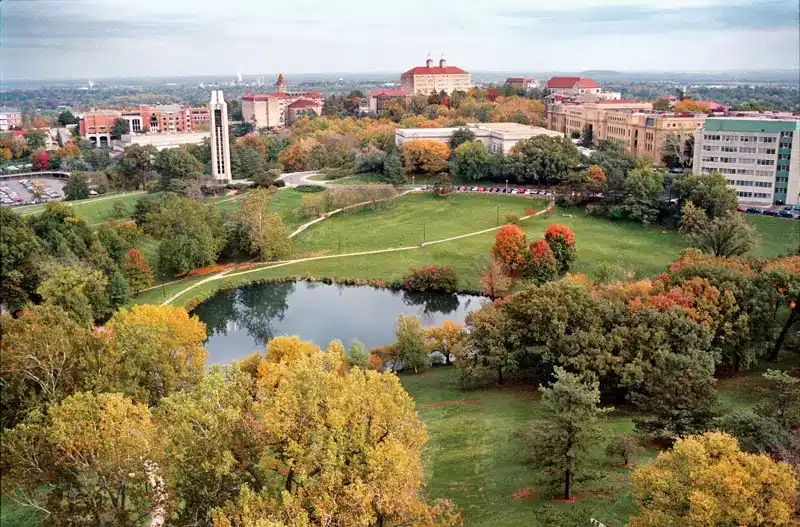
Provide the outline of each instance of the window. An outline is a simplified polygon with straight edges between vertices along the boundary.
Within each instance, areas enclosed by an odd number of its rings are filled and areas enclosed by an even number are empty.
[[[758,165],[769,166],[775,165],[775,161],[770,159],[758,159],[757,162]]]
[[[759,148],[758,151],[758,153],[765,154],[775,154],[776,150],[773,148]]]
[[[774,137],[760,137],[760,142],[767,143],[774,143],[776,142],[776,138]]]
[[[752,158],[740,158],[739,161],[739,163],[744,164],[755,164],[756,162],[756,160]]]
[[[791,131],[783,131],[781,132],[780,133],[780,137],[782,138],[786,137],[791,138],[793,137],[793,132]]]
[[[739,147],[739,152],[742,153],[754,154],[758,150],[754,147]]]

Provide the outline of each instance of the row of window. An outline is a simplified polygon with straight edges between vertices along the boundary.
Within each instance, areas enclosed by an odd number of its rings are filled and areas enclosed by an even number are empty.
[[[782,138],[786,137],[791,138],[793,137],[793,132],[791,131],[783,131],[781,132],[780,133],[780,137]]]
[[[755,164],[765,166],[771,166],[775,165],[775,160],[771,159],[738,158],[732,157],[720,157],[704,156],[700,159],[705,163],[710,162],[714,163],[749,164]]]
[[[776,183],[788,183],[789,178],[788,177],[784,177],[778,176],[780,177],[776,177]]]
[[[754,143],[758,142],[765,143],[776,143],[776,137],[758,136],[743,136],[731,135],[709,134],[704,134],[703,139],[710,141],[740,142],[749,143]]]
[[[778,160],[788,160],[791,158],[791,154],[787,154],[779,154],[778,156]]]
[[[761,154],[773,155],[777,152],[775,148],[766,148],[727,146],[707,145],[703,145],[703,151],[716,152],[737,152],[741,153],[754,154],[758,153]]]
[[[752,198],[751,197],[762,199],[768,199],[772,196],[770,194],[762,193],[757,193],[742,191],[737,191],[736,193],[738,197]]]

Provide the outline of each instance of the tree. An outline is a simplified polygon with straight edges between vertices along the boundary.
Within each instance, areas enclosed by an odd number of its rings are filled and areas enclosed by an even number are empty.
[[[591,125],[586,125],[583,129],[581,139],[583,146],[588,147],[593,146],[593,129]]]
[[[560,183],[569,171],[578,168],[580,161],[580,155],[576,147],[568,138],[554,138],[543,135],[539,135],[516,143],[512,149],[508,158],[513,176],[521,183],[534,183],[542,185],[550,185]]]
[[[650,169],[636,169],[629,172],[625,183],[626,195],[622,207],[625,212],[631,219],[641,222],[646,226],[652,223],[657,219],[659,211],[664,204],[665,200],[663,175]]]
[[[455,150],[453,158],[450,167],[451,171],[456,178],[468,180],[486,180],[490,175],[495,159],[492,155],[488,153],[484,144],[479,141],[469,141],[461,143]]]
[[[714,432],[678,440],[671,451],[662,453],[651,464],[637,468],[632,475],[634,486],[634,496],[641,509],[631,520],[631,527],[656,527],[675,526],[698,527],[708,525],[746,525],[755,527],[791,524],[797,502],[797,479],[789,464],[773,462],[768,456],[741,452],[735,439],[724,433]]]
[[[37,150],[31,154],[31,163],[34,170],[40,170],[42,171],[50,169],[50,155],[46,151],[42,150]]]
[[[110,339],[107,370],[117,381],[118,388],[138,402],[154,405],[162,398],[172,393],[189,390],[201,379],[207,354],[203,346],[206,339],[206,326],[195,316],[190,316],[184,309],[165,305],[139,305],[118,311],[109,321],[106,326]]]
[[[681,98],[681,100],[675,104],[674,111],[677,113],[710,113],[708,105],[701,101],[695,101],[689,98]]]
[[[130,133],[130,123],[127,119],[118,118],[113,122],[111,130],[111,136],[114,138],[120,138],[124,135]]]
[[[67,267],[56,264],[51,264],[46,268],[43,280],[37,290],[37,294],[41,297],[45,304],[58,306],[64,309],[79,324],[86,327],[90,326],[96,321],[104,320],[108,314],[110,308],[107,294],[108,280],[100,270],[94,269],[81,265]]]
[[[450,150],[453,152],[462,144],[469,142],[474,142],[476,138],[475,133],[471,130],[467,128],[460,128],[455,130],[451,136],[449,142]]]
[[[161,185],[163,189],[168,189],[172,180],[196,180],[202,178],[204,167],[192,154],[185,150],[180,148],[169,148],[159,151],[155,156],[153,166],[161,177]]]
[[[387,154],[383,167],[383,175],[389,182],[395,185],[400,185],[406,182],[407,180],[401,156],[396,152]]]
[[[774,419],[785,429],[790,430],[800,428],[800,378],[790,375],[784,371],[768,370],[762,376],[773,385],[765,399],[757,406],[756,411],[760,415]]]
[[[349,362],[351,367],[357,367],[364,370],[369,369],[369,354],[364,344],[357,340],[354,340],[350,345],[348,353]]]
[[[58,119],[58,124],[63,127],[70,125],[78,124],[78,119],[74,116],[70,110],[64,110],[59,114]]]
[[[601,167],[607,176],[607,186],[610,191],[618,192],[622,193],[625,188],[625,183],[628,172],[636,167],[636,159],[630,154],[625,146],[620,142],[612,140],[605,140],[601,139],[598,142],[596,151],[592,154],[590,162],[595,165]]]
[[[286,257],[291,251],[291,243],[287,237],[282,217],[276,213],[269,213],[269,205],[273,195],[268,189],[257,189],[247,193],[243,201],[241,213],[239,217],[241,222],[246,226],[251,251],[257,253],[262,261],[270,261]]]
[[[526,263],[528,256],[528,249],[524,231],[518,225],[508,224],[500,228],[496,236],[495,243],[492,249],[492,253],[496,259],[503,264],[505,272],[510,275],[517,275],[521,273]]]
[[[480,281],[483,293],[488,296],[494,298],[503,296],[507,293],[511,283],[511,279],[505,274],[502,262],[492,255],[488,255],[480,267],[481,275]]]
[[[190,199],[168,196],[159,212],[155,213],[152,220],[152,230],[159,239],[169,241],[159,245],[159,268],[165,273],[185,274],[195,268],[209,265],[215,263],[225,243],[223,223],[218,209],[194,201]]]
[[[481,380],[485,377],[496,376],[498,384],[503,385],[505,376],[515,372],[518,366],[517,356],[508,331],[507,320],[501,308],[495,303],[488,303],[482,309],[469,313],[466,321],[469,337],[462,356],[457,356],[456,364],[461,370],[461,384],[470,384]]]
[[[450,156],[450,149],[446,144],[433,140],[415,139],[405,143],[403,149],[405,160],[405,166],[407,174],[417,174],[430,177],[445,170],[447,166],[447,161]]]
[[[160,211],[163,204],[162,200],[156,196],[146,195],[138,199],[134,207],[134,211],[132,217],[137,226],[145,232],[149,232],[155,214],[156,214]]]
[[[533,280],[537,284],[541,284],[556,279],[560,271],[560,265],[548,243],[543,237],[542,239],[532,242],[529,247],[530,254],[528,259],[524,266],[523,275],[525,278]]]
[[[776,457],[782,454],[790,444],[792,439],[790,431],[782,426],[775,418],[759,414],[749,410],[736,410],[728,413],[717,420],[715,428],[730,434],[736,438],[741,449],[746,452],[771,455]]]
[[[572,496],[572,485],[575,474],[588,446],[597,438],[596,421],[606,410],[598,407],[600,400],[599,383],[595,380],[587,381],[557,366],[554,370],[555,381],[548,387],[540,387],[541,399],[540,404],[544,419],[529,424],[527,432],[527,440],[534,464],[538,467],[552,470],[554,477],[563,482],[564,488],[563,498],[569,500]]]
[[[760,239],[758,232],[743,216],[736,212],[729,212],[712,220],[707,217],[705,211],[694,206],[691,201],[687,201],[682,210],[681,230],[688,233],[689,240],[696,247],[706,253],[719,257],[733,257],[742,255],[758,246]]]
[[[393,369],[398,361],[404,370],[413,369],[415,373],[428,368],[430,364],[429,354],[425,342],[425,333],[421,325],[421,320],[418,316],[400,314],[397,318],[395,325],[395,363]]]
[[[451,356],[458,356],[462,354],[462,349],[465,344],[467,335],[464,331],[464,325],[447,319],[441,326],[430,327],[425,329],[425,336],[429,343],[429,348],[434,351],[439,351],[444,355],[446,365],[451,364]]]
[[[670,169],[681,169],[691,167],[693,160],[693,147],[694,141],[692,135],[685,140],[679,135],[673,132],[669,132],[665,137],[662,147],[662,162]]]
[[[80,172],[76,172],[71,174],[66,184],[63,189],[65,195],[65,199],[69,201],[85,199],[89,198],[89,183],[86,174]]]
[[[675,180],[673,187],[679,196],[681,208],[686,201],[692,201],[694,205],[704,210],[709,219],[714,219],[727,213],[736,211],[738,200],[734,189],[728,185],[722,173],[705,173],[697,175],[689,173],[682,174]]]
[[[39,241],[32,229],[19,215],[8,207],[1,207],[0,212],[0,299],[12,313],[16,312],[32,299],[40,280],[40,271],[38,262],[41,257],[42,249]]]
[[[231,147],[231,168],[233,179],[244,179],[253,180],[259,175],[264,173],[266,169],[261,155],[257,150],[246,145],[239,140]]]
[[[789,309],[788,315],[781,331],[775,343],[771,356],[774,361],[778,358],[780,351],[791,328],[800,322],[800,255],[780,258],[768,264],[764,269],[770,282],[783,299]]]
[[[625,468],[629,466],[631,458],[644,450],[637,437],[630,435],[621,435],[612,439],[612,441],[608,444],[606,452],[609,456],[622,457]]]
[[[132,248],[126,254],[122,262],[122,270],[126,281],[131,289],[135,292],[145,289],[151,286],[155,283],[155,279],[153,271],[150,264],[137,248]]]
[[[75,524],[114,525],[132,527],[141,524],[142,519],[150,515],[159,501],[153,486],[153,477],[158,468],[151,462],[159,456],[158,438],[159,434],[146,406],[134,404],[120,393],[77,393],[50,407],[46,414],[36,412],[24,423],[4,432],[2,444],[4,483],[14,490],[4,496],[28,507],[49,512],[48,520],[60,525]],[[48,492],[41,492],[42,487],[49,487]]]
[[[126,148],[118,164],[118,169],[121,182],[124,188],[143,188],[150,180],[150,174],[154,168],[153,159],[158,151],[151,145],[143,146],[134,144]]]
[[[75,216],[72,208],[60,202],[50,202],[45,205],[45,210],[40,214],[33,217],[27,221],[40,241],[42,247],[46,253],[62,258],[89,258],[93,239],[91,230],[83,219]]]
[[[575,236],[573,231],[568,227],[558,224],[554,224],[549,226],[545,232],[544,238],[551,250],[559,265],[559,270],[561,273],[568,271],[577,257],[577,250],[575,246]]]
[[[31,130],[25,133],[25,141],[27,145],[28,150],[32,151],[40,149],[43,149],[46,145],[47,136],[44,132],[36,130]]]

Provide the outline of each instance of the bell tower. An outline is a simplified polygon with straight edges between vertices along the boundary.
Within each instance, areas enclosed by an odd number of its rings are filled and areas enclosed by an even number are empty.
[[[282,74],[283,73],[280,73],[277,80],[276,85],[276,93],[286,93],[286,86],[284,78]]]

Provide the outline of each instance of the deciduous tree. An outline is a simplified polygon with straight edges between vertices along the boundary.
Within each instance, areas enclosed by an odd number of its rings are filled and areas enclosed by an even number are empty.
[[[514,176],[520,183],[534,183],[542,185],[550,185],[560,183],[569,171],[577,168],[580,163],[580,155],[574,144],[568,139],[556,138],[540,135],[532,138],[520,141],[514,145],[508,158]]]
[[[797,479],[789,464],[773,462],[768,456],[744,453],[739,450],[736,440],[727,434],[714,432],[678,440],[671,451],[660,454],[650,465],[639,467],[632,475],[635,498],[641,509],[631,520],[631,527],[695,527],[726,524],[758,527],[791,525],[797,503]]]
[[[446,144],[433,140],[415,139],[404,144],[403,150],[406,172],[410,174],[416,174],[430,177],[445,170],[447,166],[447,161],[450,156],[450,149]]]
[[[0,212],[0,297],[10,311],[15,312],[22,308],[34,295],[40,280],[39,260],[41,256],[42,250],[40,243],[34,232],[20,216],[8,207],[1,207]]]
[[[86,328],[96,321],[104,320],[110,312],[109,300],[107,294],[108,280],[101,271],[84,265],[63,266],[54,263],[47,266],[44,272],[44,277],[37,291],[44,303],[61,307],[77,322]]]
[[[496,236],[495,243],[492,249],[492,255],[502,263],[507,274],[514,275],[519,275],[522,271],[528,259],[528,249],[524,231],[518,225],[508,224],[500,228]]]
[[[420,318],[412,315],[404,315],[400,314],[397,318],[395,325],[395,354],[396,360],[402,364],[402,368],[406,370],[413,369],[415,373],[427,369],[430,365],[429,353],[425,343],[425,333],[422,327]]]
[[[788,315],[773,348],[771,356],[774,361],[779,355],[789,331],[798,324],[800,324],[800,256],[790,256],[775,260],[765,267],[767,278],[784,300],[789,310]]]
[[[132,248],[126,253],[122,263],[122,269],[126,280],[132,291],[136,292],[149,287],[154,284],[155,280],[154,274],[151,265],[138,249]]]
[[[447,319],[441,326],[430,327],[425,329],[425,336],[429,344],[429,348],[433,351],[439,351],[444,355],[446,364],[451,364],[451,356],[456,356],[463,355],[462,349],[465,344],[467,335],[462,324],[457,323]]]
[[[549,226],[545,232],[544,238],[554,255],[559,264],[559,270],[561,273],[568,271],[577,257],[577,250],[575,246],[575,234],[570,228],[559,224],[554,224]]]
[[[269,213],[269,205],[272,199],[272,193],[266,189],[257,189],[248,193],[243,200],[240,221],[246,225],[251,251],[258,254],[262,261],[270,261],[286,257],[291,251],[291,245],[286,233],[282,217],[278,213]]]

